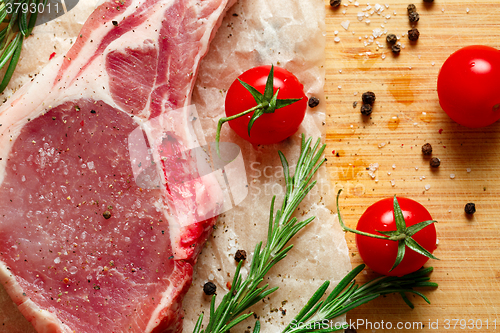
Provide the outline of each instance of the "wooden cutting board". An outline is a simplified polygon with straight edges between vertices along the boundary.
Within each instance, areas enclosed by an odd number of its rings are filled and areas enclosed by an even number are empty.
[[[437,75],[442,64],[451,53],[467,45],[482,44],[500,48],[500,1],[435,0],[433,5],[414,0],[420,17],[417,27],[421,34],[417,43],[410,45],[406,35],[399,40],[405,45],[398,57],[392,55],[385,41],[385,35],[376,39],[381,47],[374,43],[364,46],[377,27],[400,36],[411,28],[405,7],[411,2],[389,0],[379,3],[385,7],[381,15],[370,13],[365,2],[342,0],[343,4],[334,10],[325,2],[327,14],[327,66],[326,71],[328,168],[333,186],[345,189],[341,201],[343,216],[349,226],[354,227],[364,210],[372,203],[395,194],[409,197],[422,203],[439,222],[436,226],[439,242],[435,255],[442,260],[430,260],[426,266],[433,266],[432,280],[439,283],[439,289],[423,291],[431,301],[431,306],[414,297],[415,310],[409,309],[397,294],[375,300],[349,313],[348,318],[355,324],[359,319],[358,332],[469,332],[500,331],[500,219],[500,183],[498,167],[500,163],[500,122],[485,128],[469,129],[455,123],[440,109],[436,88]],[[372,116],[367,118],[360,115],[361,93],[372,90],[377,96]],[[433,156],[441,158],[441,167],[431,171],[428,158],[422,157],[421,146],[427,142],[433,145]],[[361,264],[352,233],[345,236],[351,252],[353,266]],[[465,217],[464,207],[469,201],[476,203],[477,213],[471,218]],[[374,180],[369,176],[366,168],[373,163],[380,164]],[[368,13],[370,24],[357,20],[358,12]],[[357,281],[364,282],[376,275],[369,271]],[[356,109],[352,102],[358,102]]]

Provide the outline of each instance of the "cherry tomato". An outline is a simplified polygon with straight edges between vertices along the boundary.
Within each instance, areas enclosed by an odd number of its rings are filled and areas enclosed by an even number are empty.
[[[301,98],[301,100],[280,109],[276,109],[274,113],[266,113],[256,120],[248,136],[248,124],[252,116],[253,112],[228,122],[230,126],[239,136],[252,143],[257,144],[271,144],[280,142],[294,134],[298,129],[305,115],[307,107],[307,99],[303,91],[303,86],[293,74],[286,70],[278,67],[274,67],[274,94],[279,87],[278,99],[292,99]],[[226,116],[229,117],[238,114],[258,105],[250,92],[236,79],[227,92],[225,103],[225,108]],[[251,69],[241,74],[238,78],[244,82],[256,88],[259,92],[263,94],[265,89],[267,79],[270,72],[271,66],[260,66]]]
[[[464,126],[474,128],[487,126],[497,121],[500,117],[500,51],[491,47],[478,45],[464,47],[452,54],[444,63],[438,75],[437,88],[440,104],[443,110],[455,121]]]
[[[423,266],[430,259],[406,247],[404,257],[402,261],[397,267],[390,271],[396,259],[397,254],[398,242],[395,241],[373,238],[367,236],[356,234],[356,239],[357,247],[361,257],[368,267],[380,274],[392,276],[400,276],[414,272]],[[379,231],[390,231],[397,230],[394,217],[393,198],[388,198],[379,201],[369,207],[361,217],[357,225],[357,230],[378,235],[383,235]],[[403,214],[407,227],[428,220],[433,220],[427,209],[419,203],[408,198],[398,197],[397,199]],[[436,243],[436,230],[434,224],[430,224],[412,236],[414,240],[431,253],[437,248]]]

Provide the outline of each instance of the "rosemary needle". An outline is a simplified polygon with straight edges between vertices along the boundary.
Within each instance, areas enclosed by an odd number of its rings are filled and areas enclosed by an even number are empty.
[[[22,0],[18,1],[10,0],[0,0],[0,70],[9,62],[7,69],[0,84],[0,93],[4,91],[10,81],[19,60],[24,39],[30,35],[34,27],[40,10],[43,11],[48,0]]]
[[[296,217],[292,217],[298,206],[309,192],[317,183],[311,179],[325,160],[322,155],[326,145],[320,146],[320,138],[311,148],[312,138],[306,139],[302,134],[301,151],[294,176],[290,176],[288,161],[280,151],[279,154],[284,171],[285,183],[285,195],[280,209],[274,212],[276,196],[272,198],[271,205],[267,241],[265,245],[261,242],[256,245],[247,278],[243,279],[240,271],[243,261],[238,264],[232,283],[230,292],[223,296],[221,303],[215,308],[216,295],[211,300],[209,321],[205,330],[201,330],[203,314],[199,317],[193,333],[224,333],[253,314],[244,312],[249,308],[278,289],[278,287],[268,289],[268,284],[260,286],[265,276],[274,265],[286,257],[287,252],[291,250],[293,245],[286,246],[291,238],[312,221],[314,217],[298,222]],[[256,324],[254,332],[260,331],[260,324]]]

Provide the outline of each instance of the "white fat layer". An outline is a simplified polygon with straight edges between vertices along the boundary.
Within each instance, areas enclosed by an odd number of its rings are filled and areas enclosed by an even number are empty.
[[[60,329],[59,333],[69,333],[73,332],[68,326],[63,323],[53,314],[40,308],[26,296],[25,296],[22,288],[3,261],[0,261],[0,282],[12,299],[26,318],[35,318],[31,323],[39,333],[53,333],[56,327]]]

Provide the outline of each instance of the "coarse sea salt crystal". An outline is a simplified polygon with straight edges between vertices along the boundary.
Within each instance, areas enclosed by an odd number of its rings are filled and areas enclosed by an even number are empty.
[[[424,187],[427,192],[431,187],[431,185],[430,184],[426,184]]]
[[[395,163],[394,165],[393,163],[392,168],[395,169],[396,167]]]
[[[350,21],[348,20],[344,21],[341,23],[341,25],[345,30],[348,30],[350,23]]]
[[[456,177],[455,174],[450,174],[450,179],[454,179]]]
[[[54,263],[59,264],[61,261],[62,260],[58,257],[54,259]]]
[[[467,168],[467,173],[470,173],[471,172],[471,168]]]
[[[336,43],[340,42],[340,38],[339,37],[335,37],[334,40]]]
[[[373,29],[372,34],[374,38],[377,38],[381,36],[383,32],[380,28],[375,28],[377,29]]]
[[[358,7],[359,5],[358,1],[357,0],[354,4],[354,6]]]
[[[395,180],[393,180],[395,179],[391,180],[391,186],[394,187],[395,185]]]
[[[375,173],[378,169],[379,168],[379,164],[378,163],[374,163],[369,165],[368,173],[373,180],[376,176]]]
[[[358,20],[361,21],[364,19],[364,13],[360,12],[358,12],[357,15]]]

